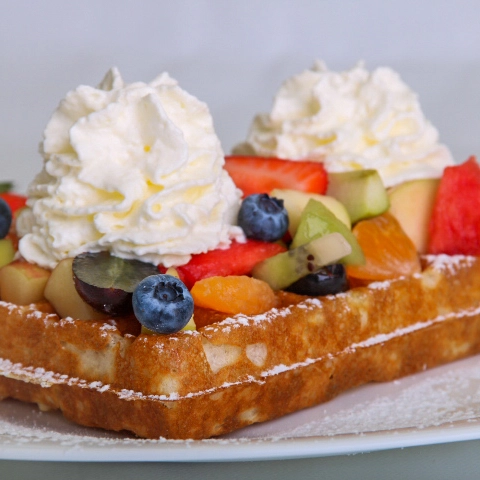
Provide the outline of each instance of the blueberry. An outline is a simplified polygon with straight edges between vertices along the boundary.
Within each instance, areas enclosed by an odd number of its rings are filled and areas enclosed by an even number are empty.
[[[288,291],[302,295],[317,296],[321,296],[339,293],[348,290],[348,283],[345,268],[343,264],[335,264],[326,266],[315,272],[307,275],[298,280],[285,289]]]
[[[5,238],[9,231],[11,225],[12,219],[12,213],[10,208],[8,204],[4,199],[0,198],[0,239]]]
[[[189,321],[193,313],[194,307],[193,298],[185,285],[177,278],[169,275],[160,274],[148,276],[139,283],[134,291],[132,300],[134,313],[139,322],[147,328],[158,333],[168,334],[177,332],[183,328]]]
[[[244,230],[245,234],[248,238],[271,242],[281,239],[288,229],[288,214],[283,204],[283,200],[272,197],[266,194],[252,194],[244,199],[241,206],[238,217],[238,224]]]

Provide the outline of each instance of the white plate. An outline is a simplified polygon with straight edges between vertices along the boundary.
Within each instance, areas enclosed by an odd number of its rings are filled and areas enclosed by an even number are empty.
[[[328,456],[452,442],[466,440],[480,439],[480,355],[389,383],[368,385],[348,392],[328,403],[269,422],[252,426],[219,439],[198,441],[141,440],[118,434],[80,427],[69,422],[56,412],[42,413],[34,406],[10,400],[0,402],[0,459],[67,461],[128,461],[197,462],[283,459]]]

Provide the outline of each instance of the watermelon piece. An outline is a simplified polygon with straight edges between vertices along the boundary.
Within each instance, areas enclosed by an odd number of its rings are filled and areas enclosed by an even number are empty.
[[[257,193],[269,193],[274,189],[292,189],[310,193],[326,194],[328,179],[327,173],[322,163],[309,161],[296,161],[281,159],[273,157],[241,156],[226,156],[225,161],[225,168],[238,188],[243,191],[244,197]]]
[[[430,236],[428,249],[428,253],[437,254],[445,253],[450,255],[459,254],[480,256],[480,167],[475,157],[471,156],[467,161],[462,164],[445,168],[444,173],[441,179],[434,205],[429,227]]]
[[[189,263],[182,266],[176,267],[179,277],[189,289],[199,280],[214,276],[248,275],[256,264],[274,255],[286,251],[286,247],[280,244],[249,239],[244,243],[233,242],[229,248],[212,250],[205,253],[193,255]]]

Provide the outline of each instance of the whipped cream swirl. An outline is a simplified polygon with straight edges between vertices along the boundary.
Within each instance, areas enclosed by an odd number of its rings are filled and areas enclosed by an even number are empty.
[[[389,68],[379,68],[370,73],[360,64],[348,71],[337,73],[328,70],[324,63],[316,62],[312,69],[303,72],[287,80],[278,91],[270,114],[260,114],[255,117],[246,141],[234,148],[234,153],[264,156],[274,156],[295,160],[305,159],[324,162],[327,171],[336,172],[368,168],[378,170],[386,186],[391,186],[411,179],[441,176],[444,167],[454,163],[449,150],[438,143],[439,133],[424,116],[417,97],[401,79],[398,74]]]
[[[19,218],[17,229],[22,237],[19,246],[20,253],[26,260],[52,269],[60,260],[84,252],[109,251],[116,256],[172,266],[186,263],[192,254],[228,246],[232,238],[243,239],[243,232],[235,225],[241,194],[224,169],[224,154],[214,130],[212,118],[206,105],[180,88],[166,72],[147,84],[141,82],[125,84],[117,69],[112,68],[98,87],[80,86],[66,95],[46,126],[40,150],[44,158],[43,169],[28,187],[29,207]]]

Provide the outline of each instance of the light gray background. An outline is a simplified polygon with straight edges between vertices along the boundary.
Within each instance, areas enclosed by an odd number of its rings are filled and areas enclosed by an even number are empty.
[[[410,0],[396,1],[374,0],[135,0],[84,0],[75,2],[67,0],[1,0],[0,6],[0,143],[1,179],[14,179],[20,191],[24,189],[41,164],[37,149],[46,122],[64,94],[81,83],[96,85],[110,66],[117,65],[126,81],[149,81],[162,71],[168,71],[185,89],[210,105],[217,131],[226,152],[236,143],[244,139],[253,114],[270,109],[273,96],[282,80],[311,66],[315,58],[325,60],[331,69],[348,69],[362,58],[370,69],[382,64],[394,67],[419,95],[426,115],[439,129],[442,140],[449,145],[459,162],[479,151],[480,115],[480,2],[476,0]]]
[[[362,58],[369,68],[387,64],[398,70],[406,82],[418,93],[426,115],[439,129],[442,140],[449,145],[458,161],[480,151],[480,2],[476,0],[315,0],[194,0],[85,0],[74,2],[66,0],[0,0],[0,180],[13,179],[21,192],[42,165],[37,149],[46,122],[64,94],[81,83],[96,85],[110,66],[118,66],[126,81],[149,81],[162,71],[168,71],[185,89],[210,105],[217,132],[227,153],[236,142],[244,139],[252,117],[256,112],[269,110],[275,92],[284,79],[310,66],[316,58],[325,60],[332,69],[348,69]],[[158,478],[161,472],[172,478],[208,478],[257,478],[341,478],[474,478],[478,469],[478,441],[455,444],[323,459],[217,465],[167,465],[43,464],[24,462],[0,462],[0,478],[40,478],[83,478],[88,475],[109,478]]]

